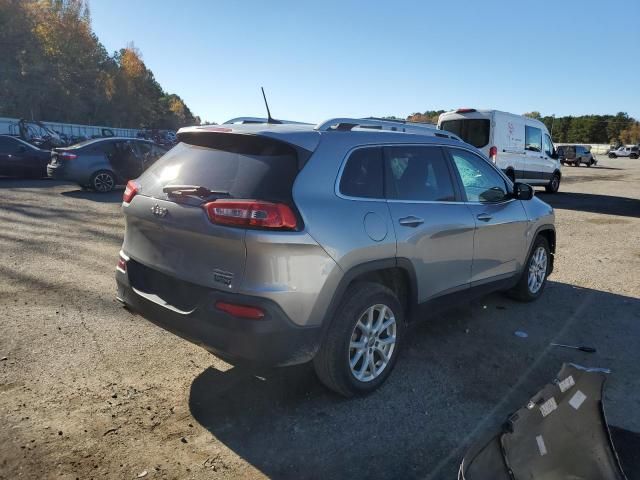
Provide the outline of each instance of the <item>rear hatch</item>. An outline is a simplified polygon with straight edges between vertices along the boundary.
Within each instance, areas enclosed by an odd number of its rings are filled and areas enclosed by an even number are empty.
[[[122,203],[126,218],[126,229],[123,250],[131,259],[136,275],[129,275],[133,287],[145,293],[160,296],[165,302],[186,310],[189,302],[181,292],[180,281],[201,286],[236,292],[242,281],[246,262],[245,234],[248,228],[297,229],[300,225],[292,199],[292,185],[298,173],[298,150],[284,142],[258,135],[206,132],[181,134],[179,144],[158,160],[138,179],[128,187],[137,190],[131,201]],[[259,210],[251,210],[248,218],[243,217],[245,204],[257,205],[256,200],[289,211],[294,217],[287,225],[263,224]],[[198,299],[194,297],[190,300],[194,308]],[[201,294],[195,289],[195,297]]]

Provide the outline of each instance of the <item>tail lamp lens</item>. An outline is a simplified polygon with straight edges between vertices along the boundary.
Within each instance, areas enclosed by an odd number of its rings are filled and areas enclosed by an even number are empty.
[[[244,305],[218,301],[214,304],[216,308],[235,317],[240,318],[250,319],[257,320],[264,318],[265,313],[262,309],[255,307]]]
[[[495,164],[497,159],[497,148],[496,146],[492,146],[489,151],[489,156],[493,163]]]
[[[60,157],[67,160],[72,160],[77,158],[77,155],[69,152],[61,152],[57,155]]]
[[[203,207],[209,218],[213,223],[225,225],[271,229],[294,230],[297,225],[296,217],[291,208],[285,204],[268,202],[253,200],[234,200],[221,199],[206,203]]]
[[[122,257],[121,256],[118,260],[117,267],[115,268],[123,273],[126,273],[127,269],[127,265],[126,260]]]
[[[131,201],[134,197],[139,191],[139,185],[136,181],[132,180],[130,180],[127,184],[123,194],[123,202],[128,203],[132,202]]]

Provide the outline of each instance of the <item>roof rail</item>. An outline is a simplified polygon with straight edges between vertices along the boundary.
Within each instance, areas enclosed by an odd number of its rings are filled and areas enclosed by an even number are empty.
[[[226,121],[222,125],[235,124],[264,124],[269,123],[267,118],[259,117],[237,117]],[[305,122],[292,121],[288,120],[277,120],[281,124],[291,124],[312,125]]]
[[[352,118],[339,118],[331,118],[320,124],[316,125],[315,130],[322,131],[338,130],[339,131],[350,131],[355,128],[366,129],[382,130],[403,133],[419,134],[461,140],[456,135],[437,129],[434,125],[430,124],[419,123],[402,120],[371,118],[358,119]]]

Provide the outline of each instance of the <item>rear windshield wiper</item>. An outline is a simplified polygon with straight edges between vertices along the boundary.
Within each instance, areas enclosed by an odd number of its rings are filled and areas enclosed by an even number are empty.
[[[163,188],[163,192],[168,194],[169,196],[173,195],[186,196],[195,196],[201,198],[208,198],[215,195],[222,196],[230,196],[230,192],[221,190],[212,190],[203,186],[191,185],[168,185]]]

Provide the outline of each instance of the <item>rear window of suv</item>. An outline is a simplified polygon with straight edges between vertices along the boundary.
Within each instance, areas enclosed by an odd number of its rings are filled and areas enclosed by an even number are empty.
[[[246,135],[200,133],[191,135],[187,139],[189,143],[182,142],[173,148],[152,165],[139,179],[142,193],[157,198],[166,198],[163,188],[170,185],[184,185],[205,187],[210,190],[228,192],[230,198],[251,199],[290,203],[292,199],[292,187],[298,172],[298,160],[296,150],[288,144],[265,137]]]
[[[490,119],[457,119],[455,120],[443,121],[440,126],[440,129],[448,131],[457,135],[464,141],[478,148],[484,147],[489,143],[490,125]]]

